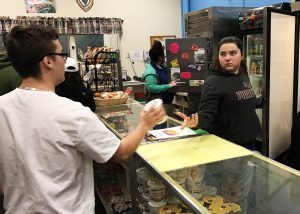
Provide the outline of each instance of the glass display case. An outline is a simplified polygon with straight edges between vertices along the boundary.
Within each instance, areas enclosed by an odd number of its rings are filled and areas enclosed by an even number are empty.
[[[181,139],[158,141],[149,141],[147,137],[127,163],[123,165],[126,170],[119,169],[110,175],[114,177],[113,181],[117,181],[122,177],[126,176],[126,183],[121,182],[121,193],[124,188],[131,197],[131,213],[241,213],[296,213],[300,213],[300,172],[283,165],[263,156],[213,135],[207,134],[200,136],[194,136]],[[119,138],[123,138],[137,125],[140,112],[144,106],[130,99],[126,105],[101,108],[97,109],[96,113],[99,117]],[[180,122],[169,117],[165,125],[169,127],[178,126]],[[117,192],[118,188],[113,191]],[[126,188],[122,187],[126,184]]]
[[[103,164],[94,163],[95,187],[96,192],[103,204],[108,214],[117,213],[136,213],[132,211],[132,207],[131,198],[135,198],[130,193],[135,191],[132,186],[130,180],[133,180],[132,165],[130,160],[129,162],[120,164],[113,163],[111,162]],[[121,139],[123,138],[138,125],[140,113],[142,111],[144,106],[140,103],[134,100],[129,98],[126,104],[122,105],[109,106],[101,107],[97,107],[95,113],[104,124]],[[153,128],[165,128],[177,126],[181,123],[174,119],[167,117],[166,122]],[[150,142],[151,138],[150,136],[145,136],[145,140],[141,143],[145,144]]]
[[[146,210],[141,210],[148,204],[150,213],[165,213],[164,210],[174,209],[170,212],[179,213],[185,212],[194,213],[284,213],[300,213],[300,183],[299,172],[278,163],[272,160],[212,135],[205,135],[203,136],[145,145],[140,146],[138,150],[134,155],[134,162],[136,178],[134,184],[136,188],[136,213],[142,213]],[[159,191],[156,190],[159,185],[168,190],[158,199]],[[163,201],[157,209],[153,212],[153,205],[152,201]],[[145,194],[149,196],[148,203],[143,200]],[[154,185],[152,181],[159,180],[159,183]],[[181,211],[175,212],[176,209]]]
[[[110,106],[101,107],[96,109],[96,114],[105,125],[121,139],[124,137],[138,125],[140,113],[143,110],[144,106],[140,103],[134,100],[129,98],[126,104],[122,105]],[[167,121],[162,124],[158,125],[153,128],[167,128],[181,125],[181,122],[173,118],[167,117]],[[143,143],[147,143],[151,139],[150,136],[145,136],[146,138]]]

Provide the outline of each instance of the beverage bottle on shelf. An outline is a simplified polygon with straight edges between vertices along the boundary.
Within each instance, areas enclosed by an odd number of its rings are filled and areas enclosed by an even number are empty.
[[[263,55],[263,41],[261,41],[259,49],[260,55]]]
[[[253,55],[253,43],[251,39],[249,37],[248,42],[248,55]]]
[[[259,44],[259,40],[255,39],[254,50],[254,51],[253,55],[259,55],[259,51],[260,45]]]
[[[112,63],[116,63],[116,53],[111,53],[111,61]]]
[[[263,65],[262,61],[259,61],[258,65],[258,69],[257,74],[259,74],[259,75],[263,74]]]

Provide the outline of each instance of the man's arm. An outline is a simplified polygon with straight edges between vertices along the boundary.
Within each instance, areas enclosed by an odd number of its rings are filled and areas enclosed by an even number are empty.
[[[130,155],[135,151],[140,144],[149,129],[150,129],[165,116],[165,112],[163,107],[162,104],[159,108],[155,109],[153,107],[151,108],[146,112],[142,110],[141,114],[140,115],[140,120],[136,128],[127,136],[121,140],[121,143],[119,147],[111,159],[116,162],[121,162],[127,160]]]

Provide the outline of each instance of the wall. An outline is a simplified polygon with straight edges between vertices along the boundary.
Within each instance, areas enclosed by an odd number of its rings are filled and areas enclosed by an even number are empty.
[[[241,7],[255,7],[268,6],[273,4],[278,3],[284,2],[284,0],[239,0],[209,0],[211,1],[203,0],[190,0],[190,11],[193,11],[209,7],[214,6],[222,6]],[[285,2],[291,2],[291,0],[285,0]]]
[[[34,15],[70,17],[115,17],[124,19],[123,29],[124,33],[121,41],[118,41],[115,36],[105,38],[105,42],[115,46],[120,45],[122,65],[127,71],[130,76],[133,76],[133,70],[127,57],[127,53],[131,50],[135,50],[150,49],[150,35],[175,35],[181,38],[181,0],[94,0],[94,5],[87,13],[83,12],[77,4],[75,0],[56,0],[56,5],[57,13],[53,14],[26,14],[25,9],[24,0],[11,0],[5,2],[5,6],[0,7],[0,12],[1,16],[7,16],[14,17],[18,15]],[[142,73],[144,68],[144,62],[139,62],[134,64],[134,67],[139,77]]]

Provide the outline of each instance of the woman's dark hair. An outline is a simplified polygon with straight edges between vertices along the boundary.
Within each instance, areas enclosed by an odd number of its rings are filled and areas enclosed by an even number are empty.
[[[70,87],[74,87],[75,88],[84,86],[84,84],[79,72],[65,72],[65,81],[66,85]]]
[[[159,49],[163,50],[163,46],[161,42],[157,40],[154,40],[153,44],[152,45],[151,49]]]
[[[93,97],[93,93],[89,85],[86,87],[81,77],[79,72],[78,71],[76,72],[65,72],[65,81],[60,84],[56,86],[55,91],[57,95],[65,97],[77,102],[79,102],[83,105],[88,107],[93,111],[95,111],[96,107],[95,106],[95,102]]]
[[[230,37],[225,37],[218,43],[217,50],[217,54],[214,59],[214,69],[219,70],[221,70],[222,69],[220,65],[219,58],[219,54],[220,48],[223,44],[227,44],[232,43],[236,44],[236,45],[240,51],[242,55],[244,55],[243,50],[243,45],[240,39],[234,36],[228,36]],[[245,56],[244,58],[241,62],[240,67],[240,71],[241,71],[248,75],[247,70],[246,62],[245,61]]]
[[[32,25],[26,26],[18,25],[13,27],[11,31],[7,34],[6,39],[6,46],[9,58],[12,64],[22,78],[31,77],[40,77],[40,70],[39,63],[44,56],[51,53],[55,53],[56,46],[53,41],[58,40],[58,35],[56,31],[53,27],[49,26],[44,26]]]
[[[160,57],[164,57],[164,50],[161,42],[156,40],[154,40],[154,42],[150,50],[149,51],[149,56],[151,60],[151,61],[156,62],[158,62],[159,58]]]

